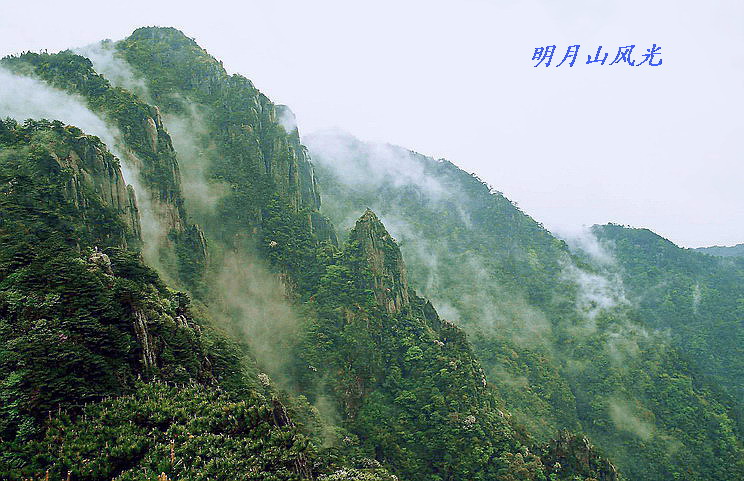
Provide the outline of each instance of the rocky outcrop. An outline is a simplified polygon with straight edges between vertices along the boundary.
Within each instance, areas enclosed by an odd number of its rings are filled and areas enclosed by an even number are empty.
[[[554,473],[561,477],[569,473],[580,473],[588,478],[600,481],[619,481],[620,477],[616,468],[612,463],[600,455],[595,448],[589,441],[586,436],[579,435],[563,430],[544,448],[542,459],[549,473]]]
[[[400,312],[410,304],[410,296],[406,270],[401,253],[395,241],[377,217],[371,210],[367,209],[357,222],[349,237],[350,243],[354,251],[352,255],[360,256],[368,269],[370,285],[365,286],[373,291],[377,303],[390,314],[395,314]]]
[[[93,270],[97,269],[101,271],[110,276],[113,276],[113,272],[112,265],[111,261],[108,255],[102,252],[98,247],[94,247],[94,250],[88,258],[88,262],[90,265],[90,269]]]
[[[203,235],[193,233],[197,228],[190,223],[185,209],[177,156],[162,120],[159,108],[143,101],[130,92],[113,86],[95,71],[89,59],[68,51],[55,54],[41,54],[29,53],[2,59],[3,65],[22,75],[34,75],[53,86],[85,98],[89,108],[113,124],[121,135],[122,145],[117,145],[122,156],[121,160],[136,177],[128,180],[136,186],[143,222],[148,228],[144,231],[138,229],[137,234],[146,245],[145,254],[157,252],[160,258],[149,258],[149,262],[159,266],[167,266],[167,277],[179,280],[184,287],[194,287],[179,276],[181,271],[193,272],[195,266],[205,266],[206,258],[196,259],[191,255],[194,265],[178,265],[159,254],[189,248],[203,239]],[[113,201],[120,202],[124,191],[112,180],[109,190]],[[130,209],[129,225],[134,223],[136,210]],[[203,252],[204,248],[198,248],[195,252]]]
[[[273,105],[272,121],[282,125],[288,136],[284,139],[291,153],[291,168],[288,173],[287,180],[287,187],[295,191],[295,204],[299,207],[314,210],[319,210],[321,203],[320,193],[315,173],[307,148],[301,144],[296,118],[290,108],[284,105]]]
[[[153,338],[148,328],[148,322],[146,317],[142,311],[138,310],[134,310],[133,315],[134,316],[133,329],[137,340],[141,349],[141,359],[144,372],[150,374],[157,365],[157,360],[153,342]]]
[[[96,137],[85,135],[70,126],[66,128],[77,135],[66,142],[71,148],[64,153],[50,152],[61,169],[70,173],[65,195],[80,212],[81,217],[94,223],[96,206],[91,204],[97,200],[114,212],[125,228],[121,229],[114,226],[107,230],[107,235],[112,238],[112,243],[124,247],[141,241],[141,230],[137,204],[133,189],[125,183],[119,162]],[[95,199],[90,195],[95,193]]]
[[[171,139],[165,128],[158,108],[133,99],[134,104],[138,107],[139,118],[128,119],[129,125],[118,125],[124,132],[125,143],[123,147],[124,163],[133,166],[142,190],[139,194],[140,198],[147,206],[163,231],[176,237],[190,227],[184,205],[178,161]]]
[[[148,81],[151,94],[166,113],[173,115],[187,115],[190,108],[195,106],[210,113],[205,120],[216,147],[206,170],[221,181],[230,184],[235,192],[250,191],[257,197],[250,209],[244,208],[242,214],[254,226],[260,227],[262,222],[261,207],[272,198],[265,195],[269,190],[282,196],[297,211],[317,211],[320,206],[320,196],[314,171],[307,150],[301,143],[294,115],[288,107],[275,104],[257,89],[251,81],[239,75],[229,75],[220,62],[206,52],[192,39],[173,28],[146,27],[138,29],[116,45],[123,58]]]

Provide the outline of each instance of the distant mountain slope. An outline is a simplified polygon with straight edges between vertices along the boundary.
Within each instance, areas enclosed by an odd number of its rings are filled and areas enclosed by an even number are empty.
[[[626,287],[638,301],[639,313],[647,325],[659,329],[668,329],[677,348],[689,357],[700,372],[713,379],[733,397],[740,413],[744,412],[744,258],[702,255],[698,250],[684,249],[646,229],[634,229],[613,225],[593,227],[598,239],[607,246],[617,260],[620,274]]]
[[[570,241],[572,246],[554,237],[502,195],[447,161],[435,160],[394,146],[365,143],[337,131],[304,137],[316,166],[324,195],[323,211],[340,227],[350,226],[349,220],[368,207],[374,209],[400,243],[412,284],[422,289],[441,313],[456,320],[469,334],[491,382],[516,418],[539,436],[552,437],[560,428],[583,429],[634,480],[700,479],[729,479],[743,476],[741,427],[736,425],[738,404],[700,371],[692,347],[678,337],[667,335],[674,324],[672,318],[659,322],[637,307],[636,290],[629,289],[611,250],[589,234]],[[720,336],[713,326],[707,325],[705,336]]]
[[[724,257],[740,257],[744,256],[744,244],[738,244],[734,246],[720,246],[702,247],[694,249],[699,252],[711,255],[719,256]]]

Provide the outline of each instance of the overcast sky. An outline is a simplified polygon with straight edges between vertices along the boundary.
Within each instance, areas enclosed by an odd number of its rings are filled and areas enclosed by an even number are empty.
[[[549,228],[560,231],[598,223],[614,222],[649,228],[683,246],[744,243],[744,1],[588,1],[481,1],[471,0],[431,1],[198,1],[0,1],[0,55],[44,48],[51,52],[108,38],[120,40],[140,25],[176,26],[195,39],[230,70],[247,76],[275,102],[288,104],[296,113],[302,133],[338,127],[363,139],[394,143],[434,157],[444,157],[488,182]],[[635,44],[634,60],[655,42],[660,48],[661,67],[609,65],[619,46]],[[555,66],[569,45],[581,45],[576,65],[535,69],[531,59],[536,46],[556,45]],[[605,65],[584,63],[600,44],[610,55]]]

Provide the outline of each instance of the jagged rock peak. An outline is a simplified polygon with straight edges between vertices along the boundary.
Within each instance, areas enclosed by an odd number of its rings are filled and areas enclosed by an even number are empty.
[[[389,313],[393,314],[398,313],[410,304],[409,289],[406,270],[400,250],[392,236],[388,233],[380,220],[371,210],[367,209],[357,222],[349,237],[351,243],[363,257],[371,275],[371,288],[379,305]]]

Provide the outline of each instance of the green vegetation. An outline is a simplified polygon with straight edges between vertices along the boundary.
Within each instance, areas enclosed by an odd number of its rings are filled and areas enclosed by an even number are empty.
[[[117,479],[122,480],[155,479],[161,473],[168,473],[169,478],[195,480],[222,479],[296,480],[309,478],[315,468],[312,448],[287,417],[286,413],[279,403],[272,403],[260,398],[248,397],[238,400],[233,396],[197,385],[175,387],[160,383],[137,383],[132,394],[88,405],[75,422],[67,415],[56,415],[49,424],[45,436],[29,446],[37,464],[48,468],[52,479],[63,479],[69,470],[79,480]]]
[[[679,268],[695,269],[696,262],[721,266],[707,270],[708,281],[717,283],[699,323],[691,324],[681,310],[667,309],[665,322],[657,321],[665,304],[664,296],[649,296],[637,307],[634,300],[665,278],[660,293],[687,294],[680,301],[690,311],[694,284],[678,273],[659,270],[653,263],[665,261],[655,249],[646,256],[630,252],[619,261],[623,268],[585,253],[575,253],[500,194],[475,177],[442,160],[438,161],[397,147],[368,145],[340,133],[308,139],[324,193],[324,211],[340,226],[368,206],[376,210],[400,240],[412,283],[466,330],[490,382],[517,423],[541,440],[557,436],[562,429],[586,432],[631,480],[700,479],[736,479],[744,475],[742,436],[737,402],[723,391],[712,373],[701,370],[689,347],[697,345],[700,353],[730,362],[728,376],[741,382],[741,315],[736,306],[742,284],[740,274],[722,272],[726,263],[695,253],[680,253]],[[648,272],[662,274],[633,288],[633,283],[648,278]],[[718,340],[706,345],[700,339]],[[671,343],[666,330],[673,329]],[[675,285],[682,280],[685,291]]]
[[[692,250],[680,248],[667,240],[645,229],[631,229],[612,224],[604,226],[596,226],[593,230],[600,240],[608,245],[617,260],[624,284],[638,301],[639,314],[650,327],[670,331],[673,344],[690,360],[698,372],[724,390],[728,405],[737,409],[739,422],[744,422],[744,381],[741,374],[744,370],[744,331],[741,326],[744,315],[744,259],[735,256],[720,258],[701,254]]]
[[[2,122],[2,153],[0,157],[0,185],[4,185],[0,209],[0,331],[2,335],[0,378],[1,411],[0,430],[6,455],[39,434],[40,423],[54,409],[77,409],[87,402],[129,391],[138,376],[184,383],[191,380],[206,382],[218,376],[233,376],[240,363],[216,351],[213,356],[205,351],[210,335],[191,317],[188,296],[168,289],[151,269],[143,264],[134,247],[127,247],[125,240],[133,235],[116,214],[114,207],[101,196],[104,176],[112,169],[118,170],[118,162],[95,137],[85,137],[79,130],[54,122],[28,122],[21,127],[12,121]],[[85,159],[92,148],[101,162],[96,170],[74,159]]]
[[[258,376],[254,362],[242,347],[215,329],[200,307],[192,305],[187,294],[167,288],[155,272],[142,263],[137,234],[122,219],[115,198],[108,198],[110,175],[121,181],[120,165],[99,140],[58,122],[29,121],[22,125],[11,120],[0,122],[0,246],[0,453],[0,477],[13,480],[31,476],[70,479],[154,479],[163,471],[172,479],[311,479],[343,469],[355,470],[361,479],[388,479],[383,467],[321,452],[321,442],[310,442],[312,432],[324,430],[306,402],[277,393]],[[290,412],[307,424],[306,428],[291,421]]]
[[[278,108],[254,87],[251,81],[239,75],[228,75],[220,63],[199,47],[194,40],[171,28],[141,28],[115,46],[120,54],[145,79],[153,101],[169,114],[189,118],[194,111],[198,112],[204,132],[195,139],[204,155],[200,159],[206,176],[200,182],[221,185],[227,194],[219,199],[212,215],[199,220],[214,239],[231,245],[253,227],[261,227],[264,213],[277,194],[295,211],[318,209],[319,201],[311,166],[295,132],[287,132],[278,120]]]
[[[728,247],[722,246],[703,247],[695,249],[696,251],[711,255],[725,257],[740,257],[744,256],[744,244],[737,244],[737,245]]]
[[[315,149],[325,191],[323,210],[342,227],[353,226],[339,247],[333,225],[322,213],[313,166],[285,107],[274,105],[244,77],[227,74],[221,64],[179,31],[168,28],[142,28],[113,46],[112,56],[131,65],[146,85],[138,94],[110,84],[85,58],[71,53],[26,54],[1,60],[4,66],[85,98],[88,106],[120,131],[124,161],[139,166],[139,206],[121,174],[119,162],[98,139],[57,121],[0,121],[0,477],[87,480],[215,479],[409,481],[616,481],[622,479],[604,452],[633,480],[729,480],[744,477],[741,427],[737,423],[737,371],[743,358],[739,334],[720,339],[741,320],[741,264],[677,249],[611,225],[595,232],[617,254],[617,263],[601,262],[585,252],[571,250],[498,193],[450,163],[395,149],[384,152],[345,138],[335,138],[336,152]],[[141,218],[146,206],[163,225],[154,238]],[[381,215],[397,242],[367,205]]]
[[[155,257],[149,260],[163,266],[165,271],[182,286],[197,294],[203,294],[204,271],[206,262],[202,235],[198,227],[188,224],[188,217],[185,211],[178,163],[169,136],[163,126],[158,109],[146,103],[129,91],[113,86],[102,76],[95,72],[89,59],[67,51],[54,54],[38,54],[29,52],[21,55],[2,58],[1,64],[13,71],[21,74],[35,76],[57,88],[84,97],[92,110],[101,114],[115,126],[126,148],[121,150],[129,157],[124,159],[137,174],[139,182],[146,191],[139,193],[140,202],[146,201],[151,205],[152,215],[159,227],[149,227],[163,232],[145,232],[145,237],[157,251]],[[169,242],[161,242],[163,235]]]
[[[2,345],[1,474],[14,480],[24,476],[83,479],[152,479],[163,472],[173,479],[314,479],[391,479],[384,466],[409,479],[509,479],[521,472],[531,479],[566,479],[585,470],[587,480],[600,470],[614,476],[614,468],[589,451],[585,463],[562,478],[557,464],[545,464],[524,445],[530,440],[515,433],[501,411],[461,330],[440,320],[430,304],[408,289],[402,257],[394,241],[370,211],[359,222],[358,234],[342,251],[302,234],[304,225],[274,201],[264,233],[293,247],[267,257],[308,279],[296,283],[299,299],[308,299],[304,339],[296,349],[295,382],[317,403],[324,395],[343,417],[335,428],[303,400],[274,392],[238,346],[226,339],[201,318],[185,294],[167,289],[156,273],[141,263],[136,233],[123,222],[115,199],[106,198],[107,174],[121,179],[118,162],[97,139],[58,122],[29,121],[22,126],[8,119],[0,129],[3,147],[0,168],[3,184],[0,301]],[[322,448],[321,435],[331,442],[330,448]]]

